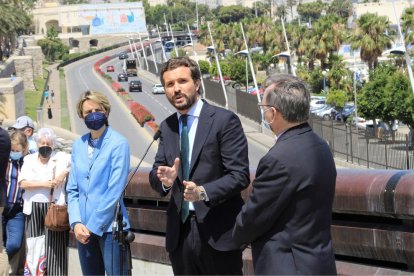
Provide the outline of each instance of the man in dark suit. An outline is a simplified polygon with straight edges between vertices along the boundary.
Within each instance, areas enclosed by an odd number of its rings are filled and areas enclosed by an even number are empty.
[[[276,137],[276,143],[260,161],[256,172],[256,176],[252,184],[252,190],[236,221],[233,233],[234,240],[240,245],[251,244],[254,269],[256,275],[270,274],[275,275],[310,274],[314,275],[331,274],[336,274],[336,269],[330,231],[332,206],[334,197],[336,177],[336,170],[333,158],[327,143],[313,132],[308,123],[310,94],[306,84],[300,79],[290,75],[272,75],[264,82],[265,88],[264,97],[260,106],[263,116],[263,124],[271,129]]]
[[[2,221],[2,217],[1,215],[5,206],[7,205],[7,193],[6,172],[7,168],[11,149],[11,143],[9,135],[7,131],[0,127],[0,275],[9,275],[9,268],[8,257],[3,247]]]
[[[166,249],[169,253],[174,274],[179,275],[209,274],[213,275],[234,274],[242,274],[242,251],[233,241],[231,236],[236,217],[243,204],[240,192],[249,185],[248,146],[239,118],[232,112],[209,104],[200,98],[200,73],[196,62],[186,57],[169,59],[161,72],[161,79],[167,98],[177,111],[160,124],[161,135],[158,150],[150,177],[151,186],[163,196],[170,193],[171,197],[167,212]]]

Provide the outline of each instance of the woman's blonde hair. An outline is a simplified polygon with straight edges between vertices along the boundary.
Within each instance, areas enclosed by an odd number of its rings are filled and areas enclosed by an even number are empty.
[[[90,91],[88,91],[84,92],[80,97],[77,104],[77,113],[79,117],[83,119],[83,103],[87,100],[91,100],[100,105],[104,110],[106,115],[108,116],[110,112],[111,108],[108,98],[103,94],[101,92],[88,90]]]
[[[28,152],[28,141],[27,137],[22,131],[18,130],[17,130],[10,134],[11,144],[15,145],[19,145],[22,147],[24,155]]]

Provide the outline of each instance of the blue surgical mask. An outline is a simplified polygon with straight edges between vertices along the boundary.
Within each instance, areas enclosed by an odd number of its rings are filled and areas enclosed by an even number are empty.
[[[23,153],[19,151],[16,152],[12,151],[10,153],[10,157],[11,159],[17,161],[15,160],[19,160],[23,157]]]
[[[105,114],[101,112],[92,112],[87,115],[84,120],[86,125],[88,129],[94,130],[98,130],[106,124],[107,120],[107,118]]]

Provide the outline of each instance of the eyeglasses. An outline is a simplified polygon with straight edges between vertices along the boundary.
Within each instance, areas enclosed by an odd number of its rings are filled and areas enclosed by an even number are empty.
[[[260,112],[262,109],[262,107],[269,107],[263,110],[263,114],[272,108],[272,107],[276,109],[277,108],[273,105],[267,105],[261,104],[257,104],[257,105],[259,109]]]

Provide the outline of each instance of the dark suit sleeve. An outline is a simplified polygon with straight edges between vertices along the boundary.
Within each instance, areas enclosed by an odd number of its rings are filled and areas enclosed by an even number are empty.
[[[165,196],[170,191],[164,191],[161,181],[158,179],[157,174],[157,170],[159,166],[163,166],[168,165],[165,156],[165,147],[162,129],[166,126],[163,122],[160,127],[160,130],[161,134],[159,140],[158,150],[156,155],[152,169],[149,175],[149,180],[152,188],[156,191],[162,196]]]
[[[221,166],[222,176],[210,182],[204,183],[196,183],[199,185],[203,185],[209,198],[209,201],[212,206],[217,205],[238,194],[248,186],[250,182],[248,152],[248,144],[239,118],[233,112],[227,112],[214,120],[222,128],[216,133],[217,139],[216,143],[219,148],[222,163],[217,166]],[[217,163],[219,160],[208,160],[212,163]]]
[[[274,157],[269,153],[262,158],[258,166],[256,177],[252,184],[253,188],[242,210],[237,217],[235,226],[233,230],[233,237],[236,243],[241,245],[250,243],[270,230],[283,212],[295,193],[297,186],[292,180],[288,170],[281,161]]]
[[[9,157],[11,149],[11,145],[10,138],[8,132],[3,129],[0,126],[0,206],[2,207],[6,205],[7,186],[5,178]]]

